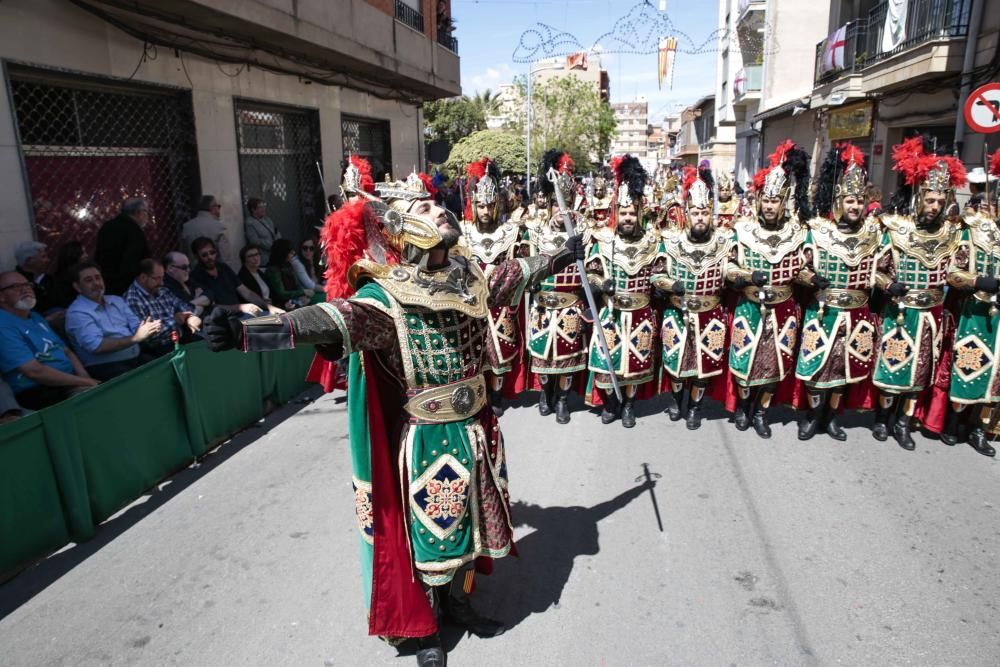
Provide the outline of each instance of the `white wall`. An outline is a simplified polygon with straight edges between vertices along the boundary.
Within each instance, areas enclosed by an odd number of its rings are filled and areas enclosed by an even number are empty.
[[[414,165],[421,166],[420,141],[422,134],[418,108],[398,102],[383,100],[356,91],[317,84],[305,85],[295,77],[272,74],[253,67],[233,78],[225,74],[216,63],[183,53],[183,63],[170,49],[158,48],[156,58],[137,66],[143,51],[142,43],[62,0],[5,0],[0,3],[0,58],[36,65],[69,69],[99,75],[126,78],[133,74],[136,81],[178,86],[192,91],[202,191],[218,196],[223,204],[223,219],[235,249],[244,242],[233,97],[241,97],[319,110],[324,173],[330,190],[339,182],[341,153],[341,112],[390,121],[393,175],[405,177]],[[0,92],[0,270],[13,265],[13,248],[18,242],[33,238],[32,218],[7,90],[5,85]],[[222,65],[228,73],[237,67]]]
[[[830,7],[829,0],[812,1],[794,0],[768,0],[765,15],[767,26],[765,38],[764,74],[760,106],[760,111],[765,111],[799,98],[811,96],[814,82],[816,44],[827,36]]]

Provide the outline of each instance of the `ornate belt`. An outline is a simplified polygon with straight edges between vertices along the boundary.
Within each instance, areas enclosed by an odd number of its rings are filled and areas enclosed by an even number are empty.
[[[641,293],[617,292],[613,296],[612,300],[615,309],[623,311],[634,311],[648,306],[650,302],[650,295]]]
[[[988,303],[993,303],[994,295],[987,292],[981,291],[976,291],[973,295],[978,301]]]
[[[484,376],[480,374],[472,378],[432,388],[407,390],[408,399],[404,408],[411,417],[411,422],[422,423],[444,423],[460,421],[476,413],[486,405],[486,384]]]
[[[751,302],[758,303],[762,302],[766,305],[772,305],[784,302],[792,297],[792,289],[791,285],[766,285],[763,287],[749,286],[744,288],[744,294]],[[760,292],[763,292],[763,301],[760,297]]]
[[[670,296],[670,302],[675,307],[693,313],[699,313],[711,310],[718,306],[720,302],[720,297],[711,295],[702,296],[690,295],[686,295],[682,297],[676,296]]]
[[[562,292],[549,290],[538,292],[535,296],[536,302],[540,305],[547,308],[558,309],[570,307],[581,300],[581,296],[576,292]]]
[[[868,303],[869,297],[868,293],[862,290],[831,288],[825,289],[825,303],[830,306],[846,310],[856,309],[864,306]]]
[[[902,300],[903,305],[907,307],[919,309],[928,309],[944,303],[944,293],[942,289],[910,289],[905,295]]]

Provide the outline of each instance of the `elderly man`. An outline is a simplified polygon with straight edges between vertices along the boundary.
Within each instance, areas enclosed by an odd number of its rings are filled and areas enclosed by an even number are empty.
[[[43,315],[49,323],[58,326],[62,326],[65,310],[56,306],[55,283],[54,277],[48,273],[50,258],[47,252],[47,244],[35,241],[26,241],[21,243],[15,248],[16,270],[29,281],[32,282],[37,302],[35,310]]]
[[[201,237],[210,238],[215,244],[224,260],[231,263],[234,259],[226,233],[225,225],[221,221],[221,205],[214,195],[206,194],[201,197],[198,212],[195,217],[185,223],[182,228],[182,249],[193,261],[194,257],[191,247],[194,240]]]
[[[164,282],[164,287],[180,300],[189,304],[195,314],[200,315],[206,311],[212,304],[211,295],[202,288],[192,285],[189,280],[192,266],[192,261],[183,252],[171,251],[165,255],[162,263],[165,271]]]
[[[58,402],[79,391],[96,385],[97,381],[90,377],[81,362],[37,312],[32,312],[36,305],[32,284],[19,273],[13,271],[0,274],[0,372],[21,406],[30,409],[41,409]]]
[[[150,360],[148,356],[141,353],[139,345],[162,330],[164,324],[159,320],[145,319],[140,321],[122,297],[106,294],[104,281],[98,266],[91,262],[85,262],[74,267],[73,286],[79,295],[69,307],[66,318],[66,331],[71,343],[91,376],[104,381],[125,373]]]
[[[107,292],[114,295],[122,295],[139,271],[139,262],[150,255],[144,230],[149,220],[149,213],[146,201],[142,198],[130,198],[123,203],[120,214],[102,225],[98,233],[94,258],[107,282]]]
[[[264,200],[257,198],[248,198],[247,207],[248,214],[246,218],[244,227],[246,243],[258,246],[261,251],[263,267],[269,263],[270,251],[274,241],[282,237],[276,225],[267,215],[267,205]]]
[[[140,272],[125,294],[125,299],[129,307],[138,318],[162,321],[163,327],[159,332],[146,340],[142,347],[146,352],[158,357],[169,353],[173,348],[172,332],[177,331],[184,342],[188,342],[199,332],[202,320],[192,312],[191,306],[163,287],[165,273],[163,265],[158,261],[151,259],[144,259],[140,264]]]

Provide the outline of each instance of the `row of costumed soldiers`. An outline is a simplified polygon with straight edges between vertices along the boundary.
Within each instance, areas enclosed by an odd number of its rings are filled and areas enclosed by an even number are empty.
[[[570,422],[569,394],[580,392],[588,405],[601,406],[601,422],[635,426],[635,402],[670,391],[669,419],[698,430],[706,395],[725,404],[737,429],[770,438],[769,410],[773,402],[789,404],[802,411],[797,437],[806,441],[820,431],[841,442],[847,437],[837,418],[846,409],[873,410],[872,435],[879,441],[893,438],[905,449],[914,449],[911,429],[914,418],[950,446],[964,437],[980,454],[995,455],[988,441],[995,403],[1000,402],[997,293],[1000,264],[1000,232],[988,206],[958,217],[954,194],[968,179],[959,159],[934,153],[926,139],[917,136],[893,148],[894,167],[905,183],[883,210],[869,208],[865,155],[852,144],[839,144],[826,155],[810,199],[809,156],[791,141],[780,144],[753,179],[751,208],[734,198],[731,178],[687,167],[677,205],[652,207],[648,175],[636,157],[613,158],[608,178],[596,178],[584,193],[568,153],[550,149],[543,158],[532,203],[521,205],[509,190],[498,166],[488,157],[468,165],[461,251],[475,259],[488,275],[492,266],[513,257],[553,253],[567,241],[567,215],[589,243],[584,276],[573,265],[533,286],[521,306],[492,308],[489,315],[488,393],[495,410],[525,389],[540,388],[539,411],[563,424]],[[597,314],[588,309],[582,282],[588,282],[597,301]],[[999,150],[988,165],[991,175],[1000,176]],[[599,344],[598,325],[603,332],[607,355]],[[622,398],[613,393],[612,373]]]

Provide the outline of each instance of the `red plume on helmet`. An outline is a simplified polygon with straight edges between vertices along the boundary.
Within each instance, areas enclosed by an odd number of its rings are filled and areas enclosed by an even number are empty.
[[[770,166],[769,167],[765,167],[757,171],[753,177],[752,188],[755,193],[760,192],[764,187],[767,177],[771,170],[776,167]]]
[[[481,160],[472,162],[466,165],[466,173],[467,177],[465,187],[465,194],[464,219],[467,221],[474,221],[474,216],[472,208],[473,192],[478,181],[485,176],[488,170],[489,158],[482,158]]]
[[[990,175],[1000,178],[1000,148],[991,156],[989,163],[989,171]]]
[[[959,187],[968,182],[964,166],[959,159],[952,156],[939,156],[926,150],[924,137],[916,136],[893,147],[894,170],[903,174],[906,185],[918,186],[925,181],[930,173],[940,162],[944,162],[949,172],[949,182],[952,187]]]
[[[784,163],[787,153],[796,148],[795,142],[789,139],[778,145],[773,153],[769,155],[769,164],[771,167],[781,165]]]
[[[863,168],[865,164],[865,154],[856,146],[849,142],[844,142],[836,146],[839,151],[839,155],[841,163],[845,172],[853,163]]]
[[[574,162],[568,153],[564,153],[558,160],[556,164],[557,171],[564,174],[573,172],[575,166]]]
[[[326,251],[327,262],[325,291],[328,299],[349,298],[354,292],[347,279],[348,271],[357,261],[366,257],[369,250],[368,230],[365,224],[365,207],[371,203],[363,198],[346,204],[341,208],[327,216],[319,238]],[[398,264],[398,258],[387,253],[386,264]]]
[[[684,194],[684,198],[687,199],[687,196],[690,189],[699,178],[699,173],[697,168],[692,165],[686,165],[683,172],[682,189]]]
[[[419,172],[418,175],[424,186],[426,191],[429,193],[432,199],[436,198],[437,193],[437,189],[433,183],[433,178],[428,174],[423,172]]]
[[[351,154],[349,158],[350,163],[357,168],[360,174],[360,185],[362,190],[370,194],[375,194],[375,185],[372,173],[370,162],[366,159],[355,154]]]

